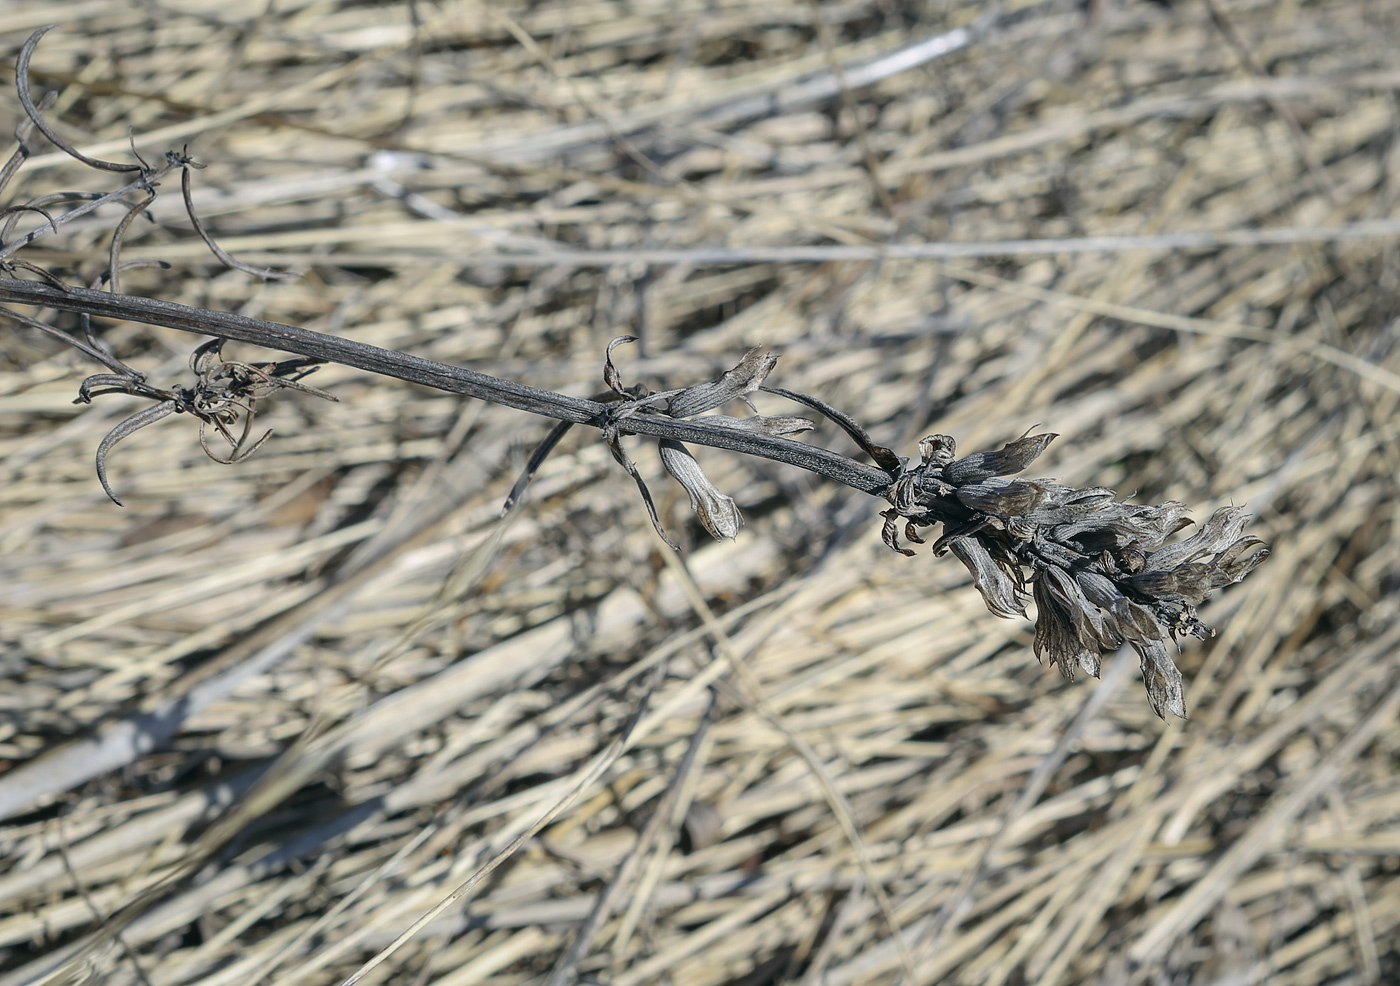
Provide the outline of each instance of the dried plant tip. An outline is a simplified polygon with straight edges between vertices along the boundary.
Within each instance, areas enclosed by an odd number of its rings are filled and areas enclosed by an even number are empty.
[[[682,443],[670,440],[663,440],[659,443],[661,460],[666,469],[687,491],[691,506],[705,529],[716,539],[735,538],[742,524],[742,516],[733,499],[719,490],[706,476],[695,458]]]
[[[637,337],[627,335],[616,337],[610,341],[606,349],[603,377],[606,386],[613,392],[624,397],[632,396],[622,384],[620,375],[613,361],[612,355],[615,348],[621,345],[637,342]]]
[[[1157,715],[1186,716],[1181,676],[1167,652],[1165,641],[1188,634],[1204,638],[1214,632],[1198,620],[1195,608],[1215,589],[1242,579],[1269,554],[1261,540],[1241,535],[1248,518],[1239,507],[1222,508],[1191,538],[1163,548],[1166,538],[1188,523],[1183,504],[1136,505],[1120,502],[1111,489],[1078,489],[1051,481],[1004,478],[1030,465],[1055,436],[1044,434],[1010,441],[1000,450],[981,452],[953,461],[954,442],[946,436],[932,436],[920,443],[921,463],[903,472],[884,492],[893,509],[884,512],[882,535],[888,546],[910,555],[898,544],[896,518],[903,517],[912,525],[942,524],[944,532],[932,550],[950,549],[970,571],[988,609],[1000,617],[1019,612],[1027,570],[1036,607],[1035,653],[1072,679],[1079,670],[1098,675],[1103,654],[1128,642],[1139,652],[1149,701]]]

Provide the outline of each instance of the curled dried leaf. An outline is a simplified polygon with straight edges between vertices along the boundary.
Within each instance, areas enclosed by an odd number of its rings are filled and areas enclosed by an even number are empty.
[[[179,411],[177,403],[170,399],[148,407],[125,419],[112,429],[99,445],[96,455],[96,468],[100,484],[108,497],[118,506],[124,506],[121,500],[117,497],[108,481],[106,473],[106,457],[115,445],[138,430]]]
[[[923,466],[941,470],[952,462],[956,455],[956,442],[951,436],[941,435],[928,436],[921,440],[918,446]]]
[[[43,118],[40,107],[34,103],[30,89],[29,66],[33,54],[41,38],[59,25],[48,25],[35,31],[23,45],[16,63],[16,88],[21,105],[37,129],[56,146],[72,158],[92,168],[114,172],[139,172],[143,170],[141,165],[126,164],[90,158],[75,149],[52,129]]]
[[[611,340],[606,348],[603,378],[606,386],[616,394],[626,397],[632,396],[622,385],[620,374],[615,365],[612,356],[614,349],[621,345],[627,344],[637,341],[635,336],[623,335]]]

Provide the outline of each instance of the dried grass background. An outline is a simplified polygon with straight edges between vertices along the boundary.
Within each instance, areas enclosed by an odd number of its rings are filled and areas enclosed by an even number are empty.
[[[125,290],[286,321],[582,395],[597,390],[606,340],[630,332],[644,341],[618,353],[625,377],[674,386],[705,380],[759,343],[783,354],[774,381],[844,408],[904,454],[935,430],[972,452],[1041,426],[1062,434],[1035,473],[1191,503],[1198,520],[1222,503],[1248,503],[1275,556],[1205,609],[1219,636],[1183,649],[1191,719],[1158,722],[1122,656],[1096,681],[1064,682],[1032,657],[1030,625],[993,619],[953,559],[901,558],[880,545],[875,501],[783,466],[700,449],[706,469],[744,508],[749,525],[734,544],[711,544],[646,449],[635,450],[703,593],[697,601],[659,549],[632,488],[594,433],[571,433],[511,525],[494,523],[501,500],[547,421],[331,366],[312,379],[342,403],[287,396],[270,404],[271,443],[237,467],[208,461],[188,420],[173,417],[120,446],[109,469],[125,510],[105,500],[91,469],[97,441],[136,401],[70,404],[87,364],[32,334],[6,327],[0,352],[0,663],[0,984],[36,982],[118,915],[121,942],[97,940],[79,971],[99,983],[292,985],[342,982],[597,768],[607,770],[520,851],[361,980],[401,984],[535,983],[824,984],[917,982],[972,984],[1338,984],[1400,981],[1400,749],[1397,243],[1384,235],[1339,239],[1329,228],[1392,229],[1400,213],[1398,6],[1364,0],[1220,0],[1221,25],[1203,2],[745,2],[741,0],[143,3],[88,0],[0,6],[7,58],[37,26],[58,21],[33,61],[37,91],[57,89],[61,132],[110,156],[191,145],[205,220],[243,260],[302,271],[298,280],[267,283],[213,264],[169,188],[126,250],[174,265],[125,275]],[[1059,240],[997,257],[791,261],[758,248]],[[134,324],[107,324],[101,336],[159,384],[179,379],[194,338]],[[967,24],[982,32],[971,45],[841,93],[837,75]],[[117,212],[34,244],[24,257],[92,277]],[[26,167],[19,192],[116,186],[51,154]],[[1213,245],[1083,249],[1085,236],[1221,233]],[[803,746],[842,792],[862,837],[852,843]],[[281,755],[282,785],[250,801],[249,785]],[[876,880],[909,944],[902,957],[870,879]],[[1235,233],[1303,227],[1282,246]],[[729,247],[728,263],[671,253]],[[570,953],[604,893],[612,904]],[[0,97],[0,124],[19,121],[17,101]],[[829,425],[812,439],[850,451]],[[558,253],[608,250],[595,264]]]

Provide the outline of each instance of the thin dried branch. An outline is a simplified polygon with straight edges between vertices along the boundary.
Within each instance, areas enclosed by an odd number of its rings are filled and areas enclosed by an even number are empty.
[[[68,201],[94,201],[105,198],[106,193],[75,191],[59,191],[40,196],[25,203],[9,207],[2,214],[7,217],[4,226],[0,228],[0,244],[9,238],[24,212],[39,211],[48,222],[28,235],[35,236],[42,230],[57,228],[58,223],[54,216],[41,207],[50,203]]]
[[[73,347],[95,361],[107,366],[117,374],[128,377],[136,372],[96,345],[80,340],[65,332],[39,320],[5,308],[0,308],[0,317],[37,330]],[[54,288],[65,292],[68,288]],[[15,283],[32,283],[24,280]]]
[[[143,199],[130,205],[126,214],[118,223],[113,232],[109,249],[109,262],[107,273],[112,292],[120,291],[119,275],[123,267],[120,257],[120,252],[124,235],[131,222],[155,200],[156,196],[154,189],[148,188]]]
[[[789,462],[889,500],[882,535],[892,549],[909,554],[898,542],[898,519],[918,543],[917,528],[944,524],[933,552],[951,549],[970,570],[991,611],[1004,617],[1024,611],[1023,591],[1031,585],[1038,604],[1036,649],[1070,678],[1077,667],[1097,675],[1101,653],[1126,640],[1139,650],[1154,711],[1186,715],[1180,676],[1163,643],[1184,633],[1200,636],[1211,632],[1194,615],[1206,592],[1242,578],[1269,553],[1257,539],[1216,539],[1185,563],[1204,567],[1185,571],[1147,555],[1184,523],[1181,503],[1150,507],[1121,504],[1109,489],[1078,490],[1048,481],[1010,481],[1003,477],[1023,471],[1056,436],[1023,436],[1001,448],[955,459],[955,441],[946,435],[924,439],[918,466],[894,468],[895,457],[837,411],[829,414],[872,455],[892,466],[875,470],[830,452],[758,431],[727,426],[716,419],[681,420],[676,415],[701,414],[759,389],[776,360],[755,350],[715,381],[656,394],[623,385],[611,353],[625,338],[614,339],[605,355],[604,380],[622,400],[607,405],[559,395],[481,374],[273,323],[79,289],[62,292],[29,282],[0,282],[0,299],[42,297],[44,304],[92,313],[139,312],[139,319],[302,352],[315,359],[337,361],[601,429],[612,454],[635,481],[651,522],[668,544],[648,488],[621,443],[624,433],[700,443]],[[704,526],[715,537],[732,537],[738,530],[737,510],[730,498],[716,489],[677,443],[662,452],[669,472],[683,483]],[[205,421],[226,423],[227,402]],[[1133,581],[1136,573],[1161,569],[1172,573]],[[823,403],[799,396],[793,398],[828,413]],[[215,407],[190,404],[195,413],[211,414]]]
[[[29,205],[42,204],[50,201],[83,200],[84,204],[66,212],[12,241],[0,248],[0,260],[4,259],[31,243],[38,238],[78,219],[111,202],[124,201],[124,197],[134,191],[148,191],[169,169],[168,165],[144,175],[118,189],[105,193],[67,192],[54,193],[31,201]],[[12,216],[5,228],[4,236],[8,236],[17,218]]]
[[[504,518],[521,501],[534,476],[545,460],[572,427],[574,423],[570,421],[561,421],[553,427],[547,435],[533,451],[526,465],[501,506],[500,516]]]

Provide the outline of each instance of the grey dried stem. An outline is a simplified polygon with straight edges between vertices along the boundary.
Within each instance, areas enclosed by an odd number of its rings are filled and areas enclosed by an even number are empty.
[[[1035,651],[1072,679],[1079,670],[1098,675],[1103,654],[1127,642],[1139,652],[1150,704],[1158,716],[1186,716],[1182,679],[1165,646],[1183,635],[1210,636],[1195,610],[1213,590],[1241,580],[1270,553],[1262,541],[1242,534],[1249,517],[1238,507],[1221,507],[1192,538],[1168,543],[1189,522],[1184,504],[1138,505],[1122,502],[1109,488],[1073,488],[1048,480],[1008,479],[1028,468],[1056,435],[1025,435],[1000,449],[956,458],[954,439],[936,434],[921,441],[916,464],[875,442],[852,417],[809,395],[764,385],[778,358],[752,348],[735,367],[711,381],[661,392],[623,383],[612,354],[625,335],[609,344],[603,363],[604,394],[586,400],[289,325],[119,293],[121,241],[128,224],[157,196],[159,178],[178,168],[187,211],[194,229],[222,264],[254,275],[281,276],[240,262],[219,247],[194,212],[189,179],[196,164],[184,150],[168,152],[159,167],[95,160],[67,145],[43,119],[44,105],[29,94],[28,63],[47,27],[32,35],[17,59],[17,92],[29,120],[15,132],[20,146],[0,174],[0,193],[29,156],[28,139],[36,129],[76,161],[94,169],[139,176],[114,192],[69,192],[11,205],[0,241],[0,270],[13,276],[28,271],[43,280],[0,277],[0,301],[78,313],[85,338],[4,308],[0,316],[55,337],[107,368],[80,384],[77,403],[118,392],[155,402],[115,427],[97,449],[97,477],[110,498],[120,504],[106,477],[106,457],[117,443],[138,429],[182,412],[200,420],[200,444],[215,461],[235,464],[259,449],[272,432],[248,443],[257,403],[279,391],[294,390],[334,401],[333,395],[298,382],[319,363],[333,362],[549,417],[560,422],[540,445],[505,503],[506,512],[519,502],[530,479],[566,431],[576,423],[599,429],[616,460],[635,480],[653,525],[669,545],[646,484],[622,442],[628,435],[656,440],[663,468],[685,489],[700,525],[714,538],[734,538],[743,520],[735,501],[707,477],[685,443],[704,445],[793,465],[885,500],[883,539],[893,550],[913,556],[900,539],[923,544],[919,529],[942,525],[932,553],[950,552],[965,565],[991,613],[1003,618],[1024,616],[1029,599],[1037,603]],[[104,349],[90,333],[93,316],[157,325],[214,337],[194,350],[190,363],[194,382],[160,389]],[[111,201],[127,206],[111,237],[107,265],[89,288],[69,285],[55,272],[11,257],[18,249]],[[815,427],[807,418],[758,414],[750,400],[760,390],[816,409],[848,434],[874,465],[787,437]],[[252,364],[222,358],[224,340],[235,340],[297,354],[293,359]],[[45,223],[6,243],[17,222],[31,213]],[[230,445],[220,456],[206,442],[209,425]],[[753,413],[742,418],[713,412],[738,401]],[[69,200],[83,203],[54,216],[44,207]]]

